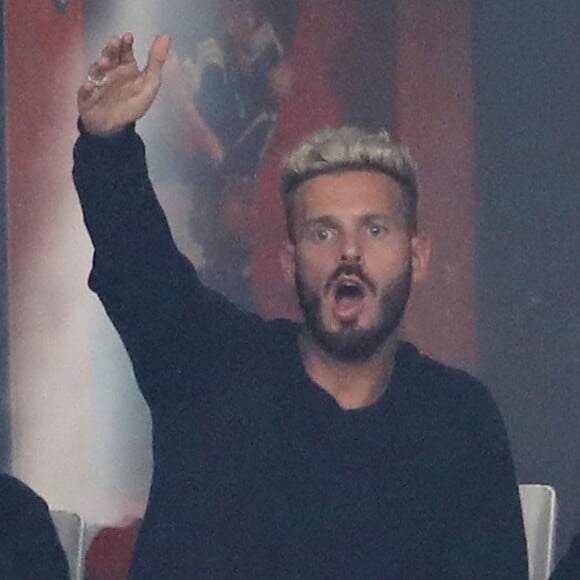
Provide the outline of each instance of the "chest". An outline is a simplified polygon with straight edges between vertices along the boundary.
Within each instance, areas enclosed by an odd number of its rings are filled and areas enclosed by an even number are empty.
[[[155,434],[155,481],[163,491],[162,502],[171,500],[173,517],[210,523],[216,529],[230,530],[234,521],[245,522],[249,528],[243,533],[286,544],[301,545],[304,549],[328,547],[363,550],[378,543],[384,548],[388,545],[414,545],[438,534],[457,516],[454,504],[456,482],[461,480],[460,466],[465,464],[466,446],[449,438],[444,427],[426,437],[417,437],[415,431],[403,425],[393,426],[380,422],[334,421],[304,405],[294,397],[257,397],[241,390],[228,392],[221,397],[200,399],[193,405],[184,407]]]

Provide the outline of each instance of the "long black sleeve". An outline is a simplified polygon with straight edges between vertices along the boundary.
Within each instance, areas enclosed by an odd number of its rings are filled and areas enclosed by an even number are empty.
[[[209,360],[215,360],[215,353],[221,353],[222,362],[236,356],[236,342],[242,332],[247,337],[247,327],[254,318],[240,312],[221,296],[202,285],[193,266],[177,249],[165,216],[149,179],[143,143],[132,126],[113,138],[94,137],[81,131],[81,135],[75,146],[73,175],[83,211],[84,220],[95,250],[89,285],[97,293],[128,351],[140,387],[152,410],[158,404],[172,401],[202,385]],[[186,369],[189,380],[186,385],[180,384],[181,369]],[[197,375],[198,381],[190,380]]]

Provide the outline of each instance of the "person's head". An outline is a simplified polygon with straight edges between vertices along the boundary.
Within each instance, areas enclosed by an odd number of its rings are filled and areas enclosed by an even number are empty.
[[[394,143],[387,132],[369,133],[357,127],[344,126],[323,129],[307,138],[285,157],[282,168],[280,192],[285,211],[289,238],[294,239],[294,221],[293,216],[294,202],[301,185],[305,182],[319,175],[334,174],[347,171],[370,171],[382,173],[393,179],[399,186],[408,229],[411,234],[417,234],[417,224],[418,192],[416,165],[408,150]]]
[[[252,35],[258,26],[261,24],[262,16],[261,12],[255,0],[223,0],[218,4],[221,14],[223,15],[228,41],[233,51],[245,51]]]
[[[283,246],[282,263],[287,277],[294,280],[300,305],[304,313],[306,330],[319,346],[336,358],[344,360],[362,360],[370,358],[395,335],[406,306],[412,282],[425,274],[429,258],[429,243],[417,231],[417,213],[418,191],[415,165],[407,150],[394,144],[386,132],[372,134],[353,127],[343,127],[323,130],[308,138],[287,156],[282,169],[281,194],[287,216],[288,240]]]

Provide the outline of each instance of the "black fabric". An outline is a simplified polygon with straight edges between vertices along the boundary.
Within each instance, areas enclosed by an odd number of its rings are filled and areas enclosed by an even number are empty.
[[[497,409],[486,389],[470,376],[430,360],[410,345],[401,342],[391,380],[383,396],[373,406],[346,412],[307,376],[297,345],[298,325],[282,320],[269,322],[238,310],[220,296],[202,286],[192,265],[178,252],[147,176],[143,144],[132,129],[114,141],[83,135],[76,144],[74,176],[95,253],[89,284],[98,294],[129,352],[141,391],[150,406],[153,422],[154,471],[149,503],[136,548],[131,578],[310,579],[527,579],[524,532],[514,470],[505,430]]]
[[[0,579],[5,580],[60,580],[69,579],[68,564],[59,540],[46,503],[26,485],[17,479],[6,474],[0,474]]]

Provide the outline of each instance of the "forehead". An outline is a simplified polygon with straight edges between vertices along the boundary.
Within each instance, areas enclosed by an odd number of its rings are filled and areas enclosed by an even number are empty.
[[[355,216],[369,214],[384,214],[395,217],[403,212],[401,191],[396,181],[385,174],[377,171],[348,171],[321,175],[308,180],[301,185],[296,194],[296,203],[297,217],[310,220],[318,215],[333,215],[339,217]]]

